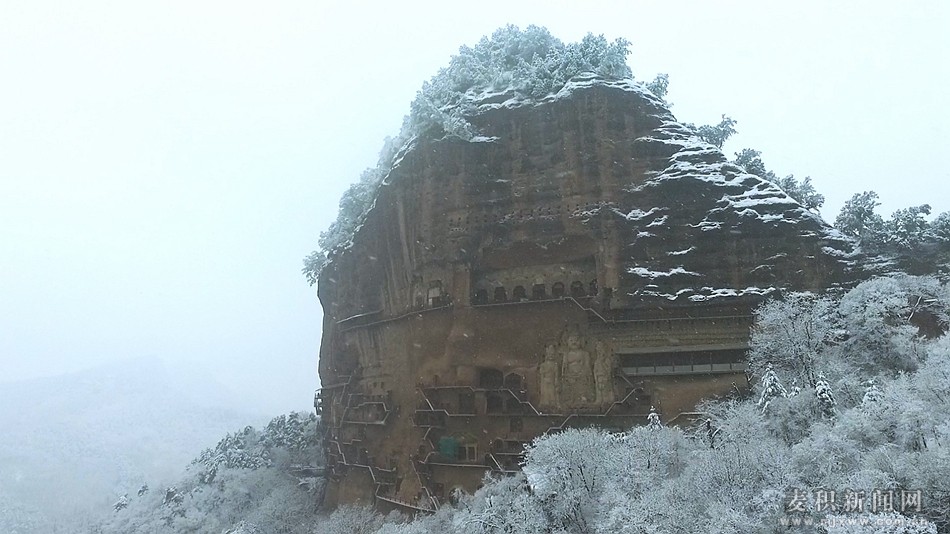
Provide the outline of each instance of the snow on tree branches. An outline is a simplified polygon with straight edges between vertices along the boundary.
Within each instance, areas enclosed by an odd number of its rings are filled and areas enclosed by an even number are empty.
[[[865,253],[872,256],[878,256],[891,260],[883,266],[897,266],[896,270],[917,274],[937,274],[945,277],[950,271],[950,212],[941,213],[931,221],[926,220],[931,213],[931,206],[927,204],[898,209],[886,220],[874,211],[880,204],[878,194],[872,191],[866,191],[855,195],[845,203],[835,221],[835,225],[842,233],[856,239]]]
[[[777,397],[787,397],[788,393],[779,380],[771,364],[768,364],[765,373],[762,378],[760,386],[762,390],[760,396],[757,406],[761,408],[762,413],[764,414],[772,400]]]
[[[815,394],[822,412],[822,415],[826,417],[833,417],[835,414],[835,407],[837,403],[832,392],[831,387],[823,375],[819,374],[818,379],[815,385]]]

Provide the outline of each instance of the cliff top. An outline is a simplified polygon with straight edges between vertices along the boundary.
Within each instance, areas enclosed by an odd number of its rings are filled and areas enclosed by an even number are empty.
[[[631,87],[637,86],[627,62],[629,42],[620,38],[610,43],[602,36],[588,34],[578,43],[565,43],[555,37],[545,28],[532,25],[523,30],[511,24],[496,30],[491,37],[483,37],[474,47],[462,46],[450,63],[422,86],[410,106],[410,112],[397,136],[385,140],[376,167],[366,169],[341,198],[338,217],[320,237],[318,249],[305,259],[303,272],[311,284],[315,283],[328,258],[346,248],[375,200],[378,188],[398,160],[399,155],[419,136],[434,137],[452,136],[475,142],[489,140],[474,129],[468,119],[481,112],[502,107],[514,107],[547,102],[553,98],[564,97],[595,78],[605,81],[624,81]],[[639,91],[650,92],[642,86]]]
[[[763,295],[777,289],[770,285],[725,284],[704,275],[702,255],[723,254],[711,243],[742,232],[768,241],[789,236],[818,243],[821,255],[845,268],[853,266],[853,249],[848,239],[773,183],[751,173],[726,158],[719,148],[705,141],[693,127],[678,122],[663,101],[644,84],[633,79],[624,61],[627,43],[589,36],[579,43],[564,46],[545,30],[530,26],[524,33],[511,25],[482,40],[473,50],[464,46],[450,64],[420,90],[398,138],[387,140],[378,167],[366,171],[341,199],[339,218],[320,238],[321,250],[308,257],[304,271],[313,284],[330,259],[346,253],[384,187],[398,180],[404,160],[422,143],[507,143],[504,132],[496,127],[519,112],[518,120],[528,120],[533,108],[568,104],[593,90],[617,101],[617,109],[635,108],[645,124],[651,125],[629,140],[634,151],[650,160],[644,175],[624,186],[625,200],[588,206],[570,215],[579,221],[609,216],[636,230],[628,246],[629,259],[625,268],[631,296],[648,300],[697,302],[725,296]],[[769,257],[743,268],[782,271],[783,259]],[[774,275],[760,278],[782,284]]]

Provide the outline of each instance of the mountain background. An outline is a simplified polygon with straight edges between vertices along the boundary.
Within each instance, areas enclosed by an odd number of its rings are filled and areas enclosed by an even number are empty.
[[[68,532],[107,511],[120,495],[135,492],[143,483],[155,488],[180,478],[182,469],[205,448],[212,446],[224,435],[250,425],[263,425],[268,419],[238,392],[213,379],[209,372],[195,365],[186,373],[172,372],[158,358],[136,358],[76,373],[0,385],[0,532]]]

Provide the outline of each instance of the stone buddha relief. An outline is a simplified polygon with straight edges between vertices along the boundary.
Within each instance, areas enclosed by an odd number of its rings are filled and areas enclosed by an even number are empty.
[[[543,359],[539,366],[540,388],[540,396],[539,403],[542,409],[546,411],[556,407],[559,403],[560,375],[561,360],[556,345],[549,345],[545,347],[545,354]]]
[[[584,340],[576,328],[568,328],[562,333],[560,342],[545,346],[545,353],[538,370],[540,386],[540,405],[544,411],[574,409],[606,408],[615,401],[613,382],[615,359],[613,352],[605,342],[599,341],[592,344]]]
[[[561,404],[566,407],[587,407],[594,403],[596,396],[595,384],[592,369],[592,359],[591,352],[585,348],[578,332],[572,328],[565,332],[561,349],[561,379],[560,396]]]

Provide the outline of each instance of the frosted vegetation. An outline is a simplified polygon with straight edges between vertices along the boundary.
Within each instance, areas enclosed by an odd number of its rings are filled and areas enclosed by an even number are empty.
[[[215,447],[204,450],[192,463],[187,475],[175,485],[151,487],[147,484],[126,488],[126,492],[117,497],[110,517],[87,531],[97,533],[140,534],[194,532],[243,534],[305,532],[320,520],[316,508],[323,482],[311,469],[300,469],[322,457],[319,422],[314,415],[292,413],[275,418],[262,431],[251,427],[225,436]]]
[[[950,212],[944,212],[928,220],[927,216],[931,215],[931,207],[927,204],[900,209],[894,212],[888,220],[876,213],[878,195],[871,190],[855,195],[847,202],[835,221],[835,225],[845,234],[857,239],[865,253],[873,257],[882,269],[892,270],[896,269],[916,273],[935,273],[942,277],[950,276]]]

